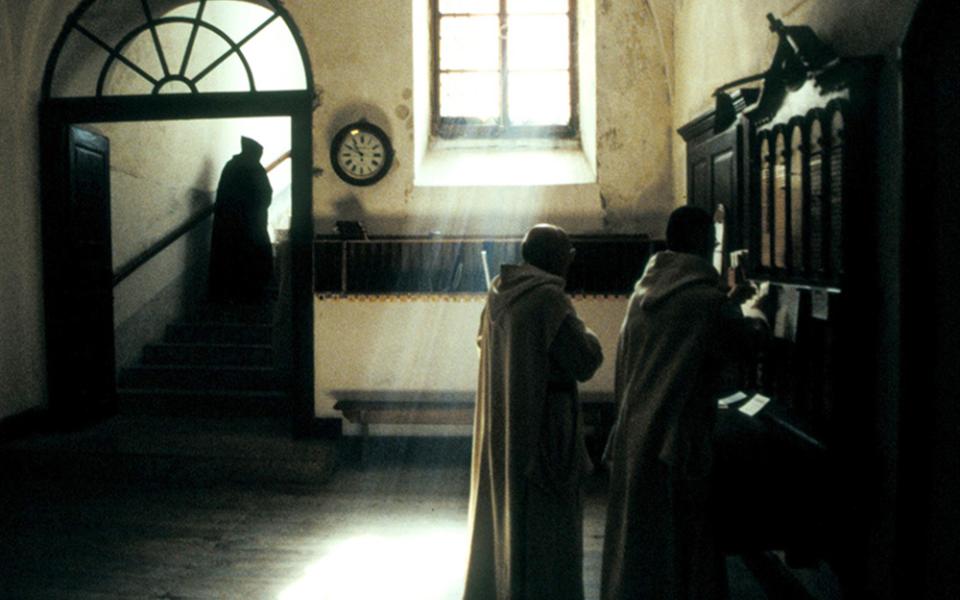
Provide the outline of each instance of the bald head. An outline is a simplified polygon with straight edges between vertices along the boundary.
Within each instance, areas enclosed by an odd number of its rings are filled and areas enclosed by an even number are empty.
[[[708,260],[710,259],[714,250],[715,237],[713,217],[704,210],[698,207],[688,205],[679,207],[672,212],[669,218],[666,234],[666,242],[668,250],[698,255]]]
[[[527,263],[548,272],[561,277],[566,277],[567,271],[573,259],[573,249],[567,234],[562,228],[548,224],[538,224],[531,228],[526,234],[522,243],[521,250],[523,260]]]

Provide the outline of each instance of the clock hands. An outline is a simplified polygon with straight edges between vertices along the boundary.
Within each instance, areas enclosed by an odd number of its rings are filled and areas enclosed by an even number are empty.
[[[363,156],[363,151],[360,149],[357,138],[353,138],[351,141],[353,142],[353,150],[360,155],[361,159]]]

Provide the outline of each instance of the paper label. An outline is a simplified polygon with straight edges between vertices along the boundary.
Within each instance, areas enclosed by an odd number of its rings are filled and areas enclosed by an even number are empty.
[[[812,318],[820,320],[827,320],[829,317],[829,295],[827,291],[822,289],[813,289],[811,297],[811,314]]]
[[[730,405],[745,399],[748,397],[743,391],[738,391],[726,397],[718,399],[718,406],[726,407]]]
[[[779,290],[778,299],[778,308],[775,316],[774,331],[774,336],[792,341],[795,341],[799,315],[800,293],[800,289],[789,286],[781,286]]]
[[[760,394],[756,394],[747,402],[741,406],[740,405],[739,411],[749,416],[754,416],[758,413],[770,402],[770,398]]]

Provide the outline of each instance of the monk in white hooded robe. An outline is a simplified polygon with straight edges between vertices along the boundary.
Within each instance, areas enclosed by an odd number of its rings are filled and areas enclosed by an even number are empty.
[[[573,252],[566,234],[559,228],[540,224],[529,231],[523,243],[524,265],[504,265],[491,286],[481,320],[478,342],[481,356],[474,429],[469,522],[470,546],[464,600],[583,600],[581,479],[591,467],[583,439],[576,382],[590,378],[603,360],[598,338],[584,326],[563,290]]]
[[[720,289],[719,276],[709,259],[713,250],[713,222],[705,211],[687,206],[673,212],[667,231],[667,250],[652,256],[629,301],[619,340],[615,371],[615,395],[619,412],[604,456],[611,470],[603,555],[601,598],[605,600],[708,600],[726,597],[725,572],[708,517],[709,478],[716,408],[716,383],[725,358],[755,345],[756,325],[743,317],[739,304],[753,293],[750,285],[738,286],[729,295]]]

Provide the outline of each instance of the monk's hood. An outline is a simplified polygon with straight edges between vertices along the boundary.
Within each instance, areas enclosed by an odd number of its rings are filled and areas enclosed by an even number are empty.
[[[692,286],[705,285],[716,287],[719,283],[719,277],[717,272],[709,262],[695,255],[667,250],[660,252],[651,257],[642,276],[636,285],[635,292],[641,296],[640,306],[646,309],[654,309],[679,291]]]
[[[493,280],[488,297],[488,305],[491,317],[495,320],[508,307],[526,297],[528,293],[543,286],[552,285],[563,289],[565,282],[563,278],[549,273],[531,265],[525,264],[521,265],[503,265],[499,276]]]

